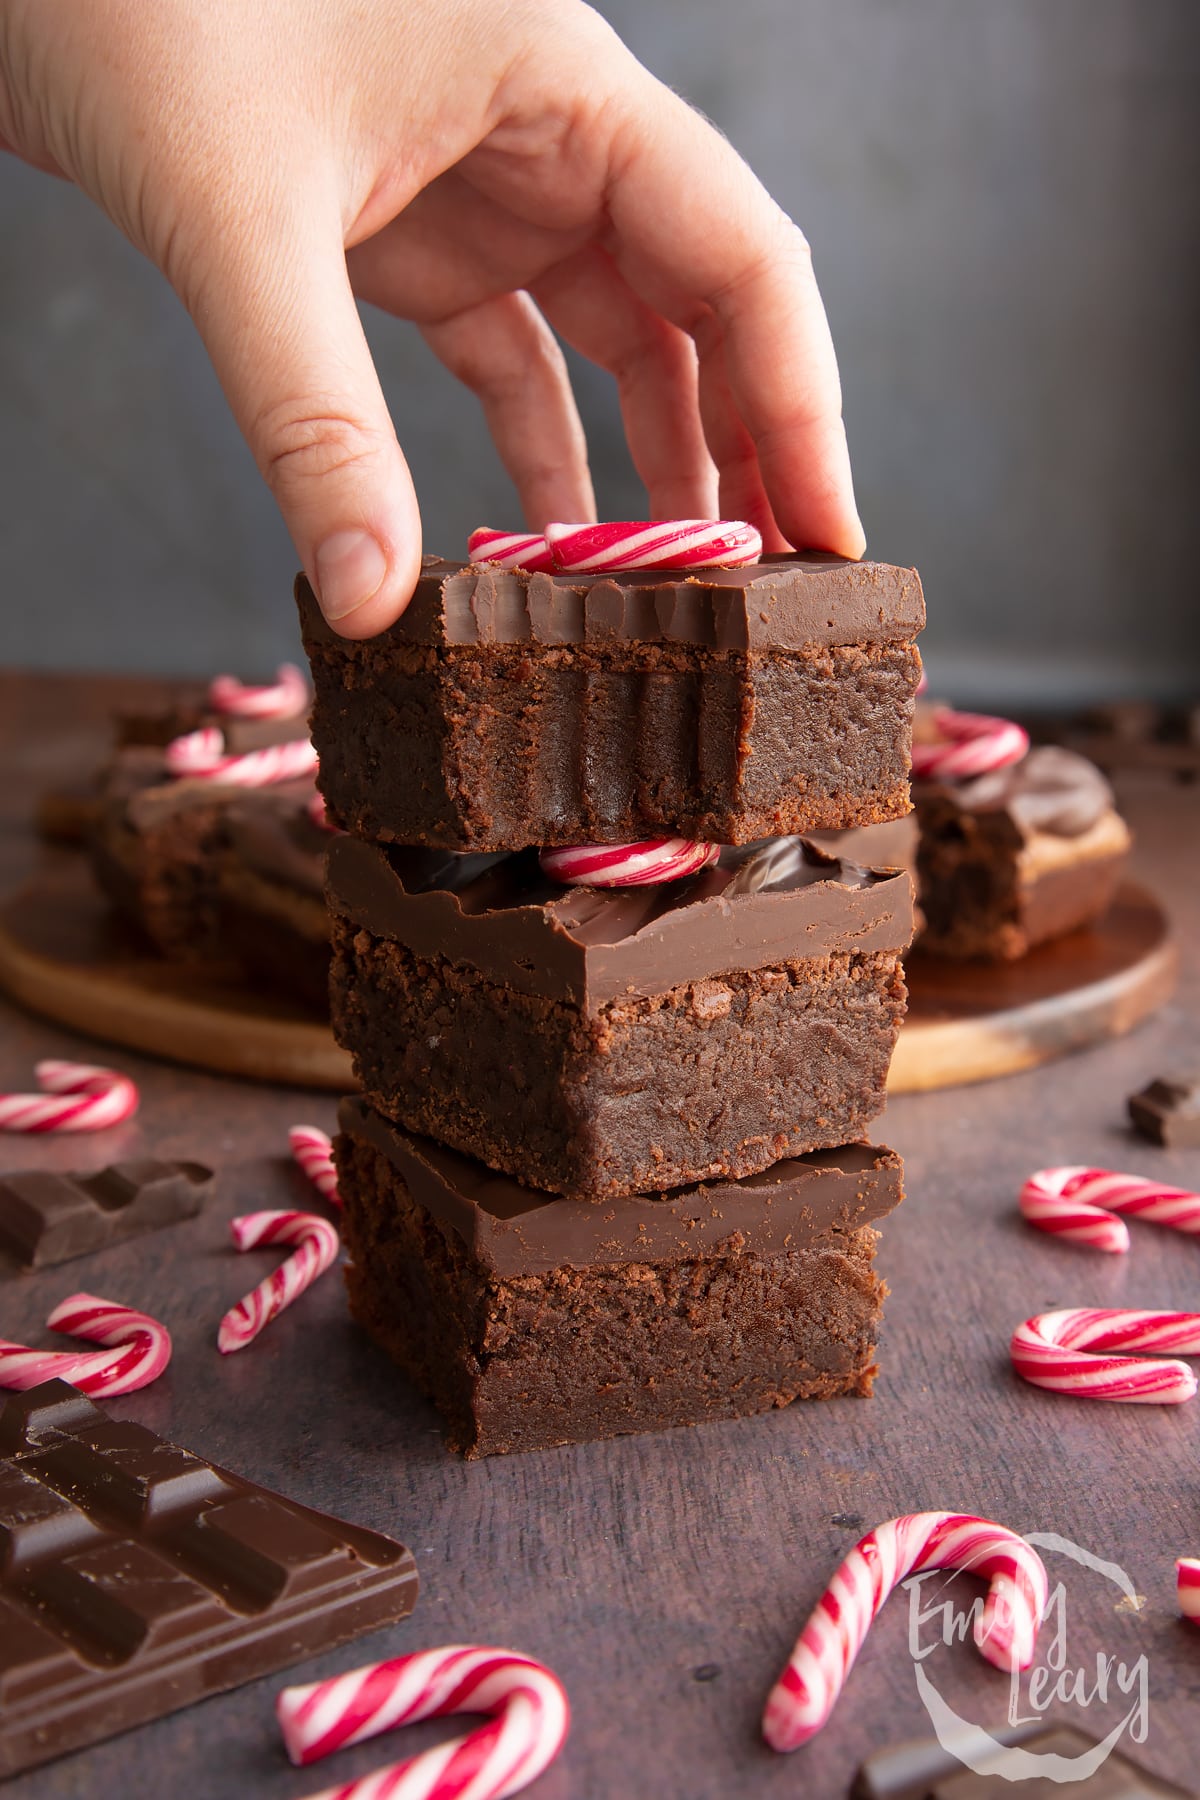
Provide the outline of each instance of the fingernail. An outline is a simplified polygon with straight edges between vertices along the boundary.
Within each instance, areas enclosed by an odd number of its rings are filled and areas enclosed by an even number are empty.
[[[324,616],[332,623],[345,618],[371,599],[378,591],[387,573],[388,563],[384,549],[374,536],[362,529],[348,529],[333,533],[317,550],[315,559],[317,596]]]

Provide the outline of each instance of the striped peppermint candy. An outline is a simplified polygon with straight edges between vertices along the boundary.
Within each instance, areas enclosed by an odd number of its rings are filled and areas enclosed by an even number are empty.
[[[994,717],[940,708],[934,712],[934,725],[940,740],[932,743],[912,742],[912,776],[916,779],[947,781],[964,780],[1009,766],[1022,760],[1031,747],[1028,734],[1014,722]]]
[[[1094,1351],[1137,1349],[1200,1355],[1200,1314],[1112,1309],[1067,1309],[1036,1316],[1023,1322],[1014,1333],[1009,1347],[1014,1370],[1026,1381],[1045,1390],[1074,1396],[1123,1403],[1174,1404],[1189,1400],[1197,1390],[1196,1376],[1185,1363],[1174,1360],[1148,1360],[1122,1355],[1097,1355]]]
[[[325,800],[321,792],[313,792],[306,804],[306,812],[313,824],[333,834],[342,834],[341,829],[333,823],[329,816]]]
[[[293,1303],[336,1259],[341,1245],[337,1231],[330,1222],[316,1214],[287,1210],[258,1212],[233,1218],[230,1233],[239,1252],[274,1242],[295,1245],[293,1253],[269,1276],[223,1316],[218,1331],[218,1349],[224,1354],[235,1352],[252,1342],[267,1324]]]
[[[587,523],[550,523],[545,535],[558,570],[573,573],[602,573],[645,568],[673,568],[744,565],[758,562],[762,554],[761,534],[746,522],[714,520],[672,520]]]
[[[721,846],[678,838],[645,840],[636,843],[546,848],[540,852],[540,866],[547,878],[564,884],[603,887],[650,885],[684,879],[717,862]]]
[[[468,539],[468,552],[471,561],[476,564],[485,563],[505,568],[519,568],[533,572],[552,572],[556,566],[545,536],[539,534],[506,532],[480,527],[470,533]]]
[[[996,1667],[1008,1672],[1025,1667],[1033,1660],[1037,1632],[1049,1591],[1046,1571],[1036,1552],[1020,1536],[987,1519],[947,1512],[926,1512],[890,1520],[864,1536],[841,1564],[798,1639],[785,1670],[768,1697],[761,1727],[768,1746],[780,1752],[793,1751],[817,1734],[829,1718],[873,1620],[897,1584],[911,1574],[939,1568],[969,1571],[988,1581],[988,1596],[972,1630],[977,1649]]]
[[[298,1124],[289,1129],[289,1144],[293,1158],[324,1199],[332,1205],[340,1207],[342,1203],[338,1188],[336,1170],[333,1162],[331,1141],[328,1135],[318,1128]]]
[[[1191,1234],[1200,1234],[1200,1194],[1118,1172],[1081,1166],[1065,1166],[1043,1169],[1030,1176],[1020,1192],[1019,1204],[1023,1217],[1035,1228],[1108,1253],[1126,1253],[1131,1245],[1126,1224],[1111,1214],[1122,1213]]]
[[[52,1059],[39,1061],[34,1070],[41,1094],[0,1093],[0,1130],[24,1133],[85,1132],[106,1129],[133,1117],[139,1106],[139,1092],[130,1078],[108,1068]]]
[[[242,787],[261,787],[314,774],[317,768],[317,754],[310,740],[302,738],[237,755],[226,755],[223,733],[216,727],[205,727],[172,740],[166,747],[164,755],[167,772],[176,778],[211,780]]]
[[[506,1649],[457,1645],[395,1658],[317,1683],[285,1689],[277,1699],[277,1713],[289,1758],[300,1766],[390,1730],[428,1718],[467,1712],[490,1715],[490,1722],[460,1738],[315,1796],[311,1800],[498,1800],[522,1790],[550,1765],[566,1740],[570,1721],[568,1699],[558,1679],[541,1664]]]
[[[234,676],[224,674],[213,678],[208,691],[208,702],[212,710],[226,716],[254,720],[291,718],[306,710],[309,699],[308,683],[300,669],[288,662],[278,667],[275,684],[256,686],[245,685]]]
[[[107,1347],[93,1352],[36,1351],[8,1341],[0,1341],[0,1388],[24,1390],[51,1379],[65,1380],[87,1394],[102,1397],[122,1395],[149,1385],[168,1367],[172,1352],[171,1338],[165,1327],[148,1315],[84,1292],[73,1294],[56,1306],[47,1319],[47,1328]]]
[[[1183,1557],[1176,1560],[1178,1602],[1181,1614],[1192,1623],[1200,1626],[1200,1559]]]

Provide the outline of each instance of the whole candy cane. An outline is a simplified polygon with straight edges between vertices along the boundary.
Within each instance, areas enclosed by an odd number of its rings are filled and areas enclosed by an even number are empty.
[[[505,568],[519,568],[533,572],[552,572],[556,566],[545,537],[539,534],[505,532],[481,527],[470,532],[468,539],[468,552],[472,563],[486,563]]]
[[[106,1129],[131,1118],[139,1108],[139,1093],[134,1083],[126,1076],[108,1068],[52,1059],[37,1062],[35,1073],[41,1094],[0,1093],[0,1130],[25,1133],[82,1132]]]
[[[556,1677],[539,1663],[506,1650],[468,1646],[453,1646],[392,1659],[308,1686],[288,1688],[278,1696],[277,1714],[290,1760],[300,1766],[404,1724],[462,1712],[491,1714],[492,1722],[450,1742],[339,1787],[324,1790],[316,1800],[478,1800],[499,1800],[524,1788],[550,1765],[566,1740],[570,1719],[567,1697]]]
[[[208,703],[213,710],[227,716],[248,719],[285,719],[298,715],[307,708],[309,693],[307,681],[298,667],[286,662],[278,668],[274,685],[248,686],[232,675],[219,675],[211,681],[208,692]]]
[[[1044,1168],[1029,1177],[1019,1195],[1019,1206],[1025,1220],[1038,1229],[1105,1252],[1120,1254],[1129,1251],[1129,1232],[1122,1219],[1111,1216],[1120,1212],[1191,1234],[1200,1234],[1200,1194],[1120,1173],[1081,1166]]]
[[[168,773],[177,778],[212,780],[231,785],[246,787],[265,786],[313,774],[317,767],[317,754],[310,740],[302,738],[237,755],[225,755],[223,734],[216,727],[206,727],[173,740],[165,747],[164,758]]]
[[[104,1397],[125,1394],[149,1385],[170,1363],[172,1347],[167,1329],[149,1315],[80,1291],[64,1300],[48,1315],[47,1328],[106,1346],[102,1351],[82,1352],[37,1351],[0,1339],[0,1388],[23,1390],[55,1378],[66,1381],[87,1394]]]
[[[1020,1536],[991,1521],[969,1515],[929,1512],[903,1516],[885,1523],[863,1537],[840,1566],[797,1641],[783,1673],[768,1697],[761,1727],[767,1743],[778,1752],[792,1751],[811,1739],[826,1724],[870,1626],[895,1586],[909,1574],[940,1568],[968,1571],[986,1578],[990,1590],[972,1629],[976,1647],[996,1667],[1006,1671],[1027,1667],[1033,1658],[1037,1631],[1047,1600],[1048,1580],[1040,1557]]]
[[[237,1250],[243,1251],[273,1242],[296,1245],[294,1252],[268,1277],[223,1316],[218,1331],[218,1349],[224,1354],[235,1353],[250,1342],[335,1262],[340,1246],[339,1234],[329,1221],[310,1212],[286,1211],[262,1211],[233,1218],[230,1232]]]
[[[947,781],[963,780],[1009,766],[1023,759],[1030,747],[1028,735],[1017,723],[994,717],[939,708],[934,712],[934,724],[940,740],[930,743],[914,741],[912,747],[912,774],[915,779]]]
[[[288,1134],[291,1154],[305,1175],[330,1204],[341,1207],[341,1202],[329,1136],[318,1128],[302,1125],[291,1127]]]
[[[1200,1626],[1200,1559],[1184,1558],[1177,1559],[1177,1596],[1181,1614],[1192,1623]]]
[[[674,838],[615,845],[590,845],[542,849],[539,860],[542,870],[550,879],[568,885],[611,887],[657,884],[686,878],[717,862],[721,846]]]
[[[672,568],[745,565],[760,561],[763,543],[759,532],[743,521],[703,520],[675,520],[667,521],[631,521],[595,524],[551,523],[545,533],[557,569],[572,573],[600,573],[643,568]]]
[[[1200,1314],[1100,1309],[1068,1309],[1031,1317],[1016,1329],[1009,1348],[1014,1369],[1025,1381],[1041,1388],[1078,1397],[1126,1403],[1173,1404],[1189,1400],[1197,1390],[1196,1378],[1189,1366],[1177,1360],[1146,1360],[1122,1355],[1104,1356],[1091,1353],[1099,1350],[1138,1349],[1200,1354]]]

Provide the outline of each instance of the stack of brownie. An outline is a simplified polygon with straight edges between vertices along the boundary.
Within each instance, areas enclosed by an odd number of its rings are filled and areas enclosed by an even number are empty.
[[[471,1456],[763,1411],[799,1398],[870,1392],[883,1287],[873,1271],[877,1222],[902,1199],[900,1158],[861,1140],[879,1111],[905,996],[900,958],[912,934],[911,880],[827,855],[799,834],[884,821],[907,811],[910,731],[924,603],[914,571],[792,555],[743,568],[578,577],[428,561],[412,605],[385,635],[365,643],[342,640],[325,625],[305,581],[296,590],[317,694],[312,728],[335,837],[329,855],[335,1033],[353,1055],[363,1096],[343,1103],[337,1153],[352,1313],[445,1414],[452,1444]],[[670,834],[721,844],[719,859],[683,881],[631,887],[562,886],[544,873],[538,847],[629,842]]]

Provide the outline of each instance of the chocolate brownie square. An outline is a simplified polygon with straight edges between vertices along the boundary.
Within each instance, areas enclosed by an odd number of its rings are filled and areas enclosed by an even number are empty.
[[[321,786],[336,822],[367,838],[466,851],[633,840],[666,832],[707,841],[742,844],[766,835],[855,826],[907,813],[912,703],[921,668],[913,641],[925,618],[916,571],[813,554],[769,558],[751,567],[588,576],[533,573],[428,560],[410,607],[388,631],[368,641],[346,641],[327,625],[303,576],[295,589],[316,690],[312,729],[321,764]]]
[[[343,1102],[335,1148],[350,1264],[346,1276],[352,1314],[443,1414],[451,1446],[472,1458],[761,1412],[800,1399],[870,1394],[884,1285],[873,1271],[877,1221],[902,1200],[902,1163],[891,1150],[858,1144],[786,1161],[752,1178],[597,1204],[547,1198],[442,1147],[409,1135],[356,1099]]]
[[[274,798],[266,791],[237,800],[225,813],[222,850],[218,870],[218,928],[223,952],[232,952],[253,981],[298,1001],[325,1018],[329,1010],[330,924],[324,893],[325,860],[332,832],[315,821],[309,806],[315,792],[309,787],[307,793]]]
[[[912,933],[911,882],[906,872],[875,873],[824,855],[796,837],[723,850],[718,863],[690,879],[658,886],[603,890],[561,886],[542,874],[536,854],[463,855],[381,846],[343,835],[330,848],[327,891],[333,918],[332,1008],[335,1036],[351,1052],[363,1090],[382,1114],[535,1187],[570,1195],[636,1195],[709,1178],[748,1175],[785,1157],[853,1140],[882,1109],[888,1065],[906,999],[900,957]]]

